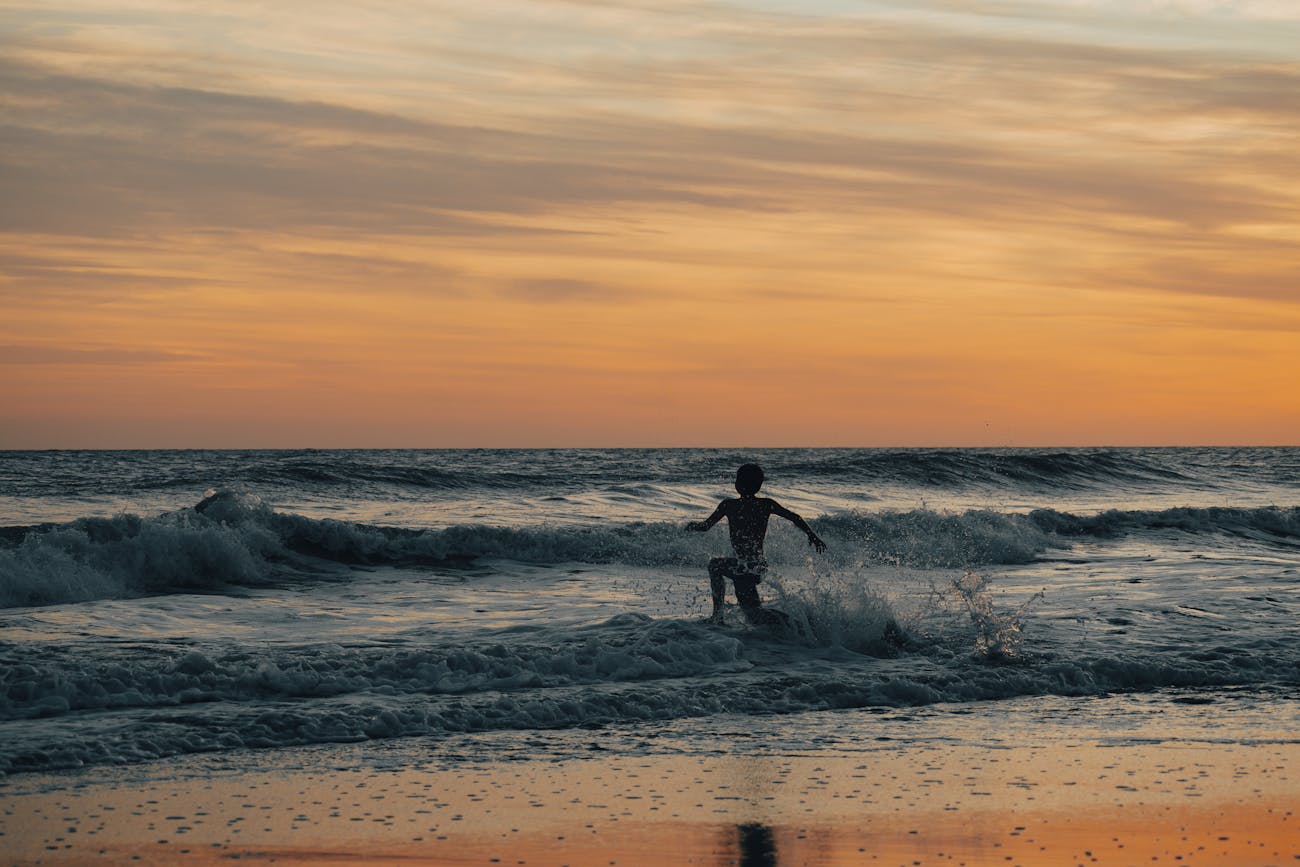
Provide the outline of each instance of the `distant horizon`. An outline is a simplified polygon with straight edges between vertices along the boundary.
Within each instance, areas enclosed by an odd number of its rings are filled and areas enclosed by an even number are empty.
[[[586,450],[597,451],[636,450],[724,451],[809,449],[814,450],[890,450],[894,451],[923,450],[1040,450],[1050,449],[1081,450],[1162,449],[1300,449],[1299,443],[1100,444],[1071,444],[1037,443],[1033,444],[972,445],[939,444],[921,445],[631,445],[427,446],[218,446],[60,447],[20,447],[0,446],[0,452],[39,452],[56,451],[79,452],[184,451],[270,452],[349,451],[538,451]]]

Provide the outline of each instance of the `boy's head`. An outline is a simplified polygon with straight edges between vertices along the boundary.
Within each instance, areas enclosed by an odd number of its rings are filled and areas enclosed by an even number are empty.
[[[758,464],[744,464],[737,470],[735,484],[736,491],[743,496],[753,496],[759,491],[765,479],[764,472]]]

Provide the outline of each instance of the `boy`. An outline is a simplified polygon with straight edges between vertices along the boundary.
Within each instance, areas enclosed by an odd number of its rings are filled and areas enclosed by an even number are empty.
[[[808,542],[820,553],[825,551],[825,544],[800,516],[771,499],[756,496],[764,480],[763,470],[757,464],[745,464],[738,469],[734,486],[740,499],[724,499],[706,520],[687,523],[685,530],[705,532],[725,516],[728,521],[729,534],[735,557],[711,558],[708,569],[712,594],[713,610],[710,621],[715,623],[722,619],[727,577],[733,581],[737,600],[748,621],[755,624],[776,622],[782,619],[777,612],[763,610],[757,589],[767,564],[762,550],[770,515],[775,514],[790,521],[807,534]]]

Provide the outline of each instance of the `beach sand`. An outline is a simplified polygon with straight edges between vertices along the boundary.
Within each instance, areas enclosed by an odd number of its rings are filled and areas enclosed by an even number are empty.
[[[763,719],[772,734],[817,716],[811,727],[837,731],[795,750],[742,719],[705,737],[675,738],[670,728],[462,736],[431,741],[411,739],[205,756],[126,767],[21,775],[0,782],[0,850],[11,864],[330,864],[729,865],[950,864],[982,865],[1169,864],[1278,865],[1300,861],[1300,783],[1294,774],[1300,746],[1285,739],[1248,743],[1121,741],[1083,734],[1074,724],[1033,724],[1034,736],[1017,745],[1015,734],[979,746],[931,724],[925,737],[894,739],[888,721],[860,712]],[[990,722],[976,713],[959,724],[977,728]]]

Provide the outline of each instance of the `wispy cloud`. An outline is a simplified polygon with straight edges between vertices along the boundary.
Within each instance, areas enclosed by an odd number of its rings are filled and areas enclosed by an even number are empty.
[[[453,89],[474,70],[456,67],[430,101],[375,100],[384,110],[272,93],[248,93],[65,74],[11,60],[0,67],[0,82],[18,107],[2,134],[10,172],[8,226],[14,230],[90,232],[165,224],[275,228],[294,226],[458,234],[520,231],[510,218],[586,207],[666,202],[704,208],[845,208],[1011,219],[1028,201],[1050,211],[1126,212],[1179,222],[1222,224],[1284,218],[1294,209],[1295,189],[1268,182],[1291,177],[1295,159],[1284,143],[1300,131],[1295,98],[1300,69],[1202,51],[1105,45],[941,28],[910,22],[820,21],[779,29],[780,17],[750,13],[736,26],[692,34],[689,51],[620,57],[593,48],[564,59],[512,55],[513,42],[475,62],[496,76],[475,89],[481,101],[464,111]],[[554,91],[541,95],[529,84],[541,67]],[[533,115],[519,114],[530,97],[545,107]]]
[[[508,297],[537,303],[564,302],[597,302],[617,301],[627,297],[627,293],[619,289],[589,281],[563,278],[537,278],[511,281],[503,287],[503,293]]]
[[[199,357],[194,354],[120,348],[79,348],[42,345],[31,346],[15,345],[0,345],[0,364],[13,365],[127,365],[153,364],[163,362],[191,361]]]

